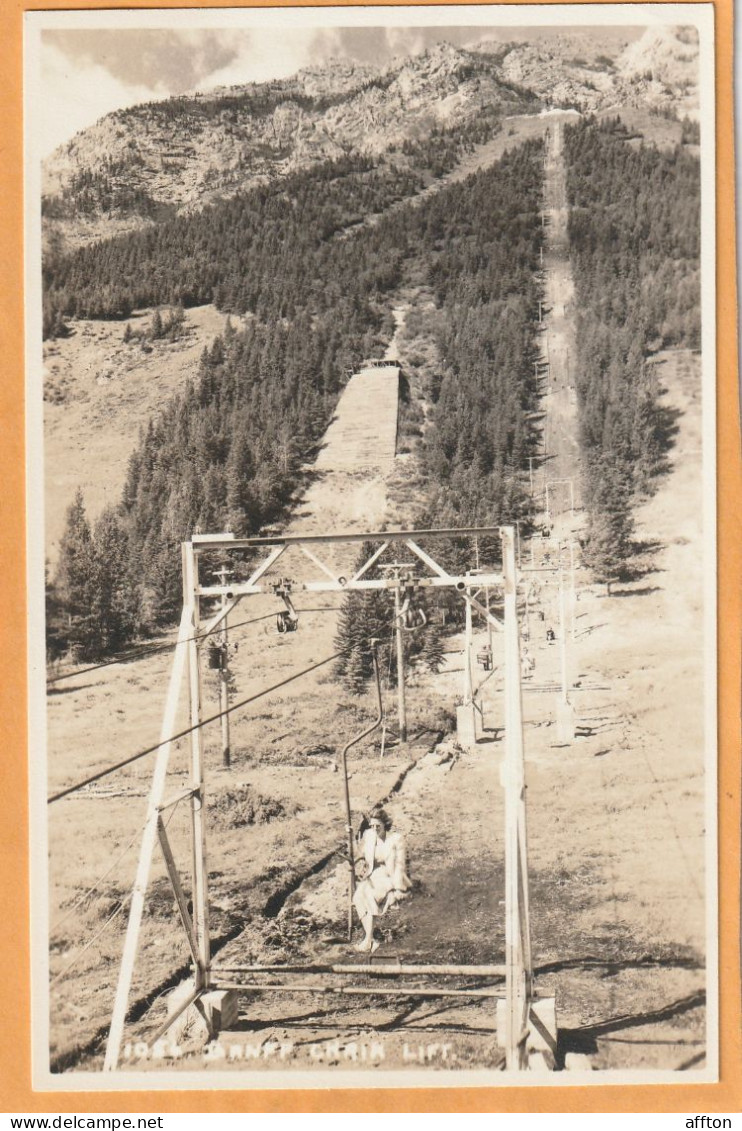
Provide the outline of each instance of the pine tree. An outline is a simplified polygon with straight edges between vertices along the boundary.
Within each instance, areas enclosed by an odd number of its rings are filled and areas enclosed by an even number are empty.
[[[93,603],[95,598],[97,569],[91,529],[86,514],[82,493],[79,488],[72,503],[67,509],[65,529],[60,542],[60,553],[55,582],[60,601],[69,622],[69,642],[77,648],[81,658],[94,657],[99,653],[100,642],[97,635]]]
[[[163,337],[164,333],[163,321],[159,309],[156,309],[152,317],[149,330],[149,337],[153,340],[158,340]]]
[[[625,577],[632,550],[633,523],[630,497],[616,469],[603,469],[603,477],[596,488],[591,500],[587,536],[583,552],[583,559],[598,581],[605,583],[609,596],[612,583]]]
[[[96,626],[99,649],[101,653],[119,649],[131,640],[137,628],[138,595],[129,566],[129,540],[123,523],[111,507],[102,513],[95,526],[93,545],[95,564],[95,588],[91,603],[91,615]]]
[[[68,638],[69,626],[63,605],[55,582],[48,576],[48,565],[45,571],[45,605],[47,662],[51,663],[59,659],[67,649],[69,642]]]
[[[429,619],[427,624],[421,635],[419,646],[420,650],[419,654],[422,662],[428,670],[438,674],[445,662],[444,643],[443,636],[439,624]]]

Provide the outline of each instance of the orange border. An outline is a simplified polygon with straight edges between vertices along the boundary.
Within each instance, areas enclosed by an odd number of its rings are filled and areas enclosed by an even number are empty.
[[[742,1020],[740,984],[740,748],[742,505],[737,358],[732,58],[733,50],[733,0],[713,0],[716,26],[717,202],[717,282],[719,553],[719,713],[720,759],[719,774],[721,1047],[719,1084],[573,1087],[247,1091],[32,1092],[30,1061],[30,979],[25,657],[24,448],[22,62],[22,18],[25,10],[204,6],[196,0],[163,0],[155,5],[133,0],[30,3],[26,0],[0,0],[0,72],[4,77],[4,111],[0,135],[0,265],[0,338],[4,373],[0,385],[1,448],[0,545],[4,588],[4,646],[0,651],[0,712],[6,734],[0,782],[0,865],[4,913],[0,918],[0,969],[4,970],[2,996],[4,1021],[0,1029],[0,1103],[3,1112],[371,1112],[728,1112],[742,1111]],[[235,5],[211,0],[209,8]]]

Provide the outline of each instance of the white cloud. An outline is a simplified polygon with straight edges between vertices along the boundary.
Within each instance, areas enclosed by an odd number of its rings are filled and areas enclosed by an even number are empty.
[[[153,98],[153,92],[146,87],[124,84],[101,65],[73,63],[55,46],[46,43],[42,49],[41,80],[33,101],[33,129],[37,137],[40,154],[46,155],[73,136],[78,131],[91,125],[108,112]]]
[[[250,82],[263,82],[291,76],[314,60],[312,47],[316,34],[315,29],[261,28],[251,28],[249,34],[236,40],[238,55],[224,67],[215,71],[199,83],[197,89],[206,90],[221,86],[239,85]]]

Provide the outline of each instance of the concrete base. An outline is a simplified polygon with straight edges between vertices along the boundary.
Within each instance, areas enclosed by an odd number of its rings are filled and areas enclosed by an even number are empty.
[[[457,738],[459,745],[465,749],[472,749],[476,743],[476,720],[478,713],[472,704],[458,706],[456,711],[457,727]]]
[[[238,1022],[239,996],[237,991],[209,991],[202,996],[197,1003],[191,1004],[173,1023],[168,1030],[166,1036],[170,1042],[179,1043],[186,1039],[205,1041],[223,1031],[234,1028]],[[179,1007],[193,992],[193,981],[186,981],[174,989],[168,996],[168,1013],[175,1013]]]
[[[554,997],[545,997],[534,1000],[531,1004],[527,1048],[529,1053],[539,1054],[534,1058],[534,1066],[553,1070],[556,1060],[557,1036],[556,1006]],[[505,1047],[507,1004],[506,999],[497,999],[497,1042],[499,1047]]]
[[[484,724],[483,720],[484,704],[476,704],[472,703],[457,707],[457,738],[459,745],[466,749],[472,749],[480,739],[484,737]]]
[[[239,1011],[239,993],[234,990],[225,990],[223,991],[209,991],[202,996],[200,1003],[209,1025],[213,1033],[217,1034],[222,1031],[232,1029],[237,1026]]]
[[[168,1041],[175,1044],[181,1043],[186,1037],[201,1040],[209,1039],[208,1027],[203,1017],[199,1012],[195,1004],[192,1004],[180,1014],[166,1032],[165,1036]],[[182,983],[178,986],[168,995],[167,1002],[168,1015],[176,1012],[181,1005],[193,992],[193,982],[189,980]]]
[[[568,1053],[565,1058],[564,1066],[567,1071],[592,1071],[592,1065],[589,1058],[586,1054],[574,1053]]]

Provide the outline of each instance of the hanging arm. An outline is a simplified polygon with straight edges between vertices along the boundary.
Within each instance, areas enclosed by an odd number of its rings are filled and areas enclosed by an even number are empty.
[[[352,902],[356,884],[355,871],[355,860],[353,838],[352,816],[350,800],[347,755],[350,749],[372,733],[381,725],[383,718],[383,706],[377,649],[379,640],[373,639],[371,643],[372,656],[377,694],[377,717],[370,726],[349,741],[342,750],[341,758],[342,762],[346,819],[346,827],[348,850],[348,859],[350,871],[350,895],[348,915],[348,936],[349,942],[352,934]]]

